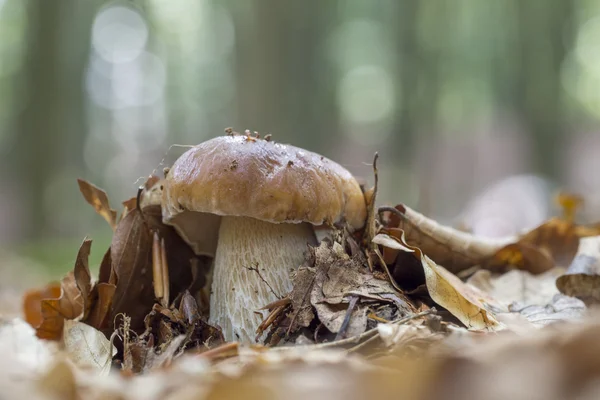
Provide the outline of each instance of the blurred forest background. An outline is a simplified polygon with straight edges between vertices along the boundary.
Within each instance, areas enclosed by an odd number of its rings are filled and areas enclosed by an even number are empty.
[[[82,177],[106,189],[114,206],[133,195],[144,177],[171,163],[186,149],[170,144],[196,144],[222,133],[227,126],[273,134],[275,140],[317,151],[373,183],[371,164],[375,150],[380,153],[381,203],[403,202],[443,222],[472,228],[483,219],[494,218],[478,231],[492,235],[503,233],[498,227],[512,218],[519,227],[543,220],[553,209],[547,203],[556,188],[566,188],[586,196],[586,219],[600,219],[600,2],[596,0],[507,0],[503,1],[329,0],[150,0],[128,1],[82,0],[0,0],[0,244],[3,264],[21,265],[19,274],[37,264],[56,275],[70,269],[80,241],[87,234],[95,240],[94,261],[98,259],[109,244],[111,230],[80,196],[75,178]],[[507,184],[474,207],[472,199],[490,185],[511,176]]]

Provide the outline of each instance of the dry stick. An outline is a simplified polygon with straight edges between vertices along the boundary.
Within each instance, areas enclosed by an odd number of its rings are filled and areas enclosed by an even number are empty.
[[[378,175],[377,162],[379,157],[377,151],[374,155],[373,164],[372,163],[373,168],[374,180],[373,192],[370,197],[367,212],[366,224],[366,228],[364,234],[367,243],[366,243],[369,248],[373,247],[372,241],[376,233],[375,214],[375,204],[378,192]]]
[[[280,299],[283,297],[277,294],[276,294],[272,287],[264,278],[260,273],[258,263],[256,263],[256,267],[245,267],[250,271],[256,272],[258,276],[267,286],[271,292],[276,298]]]
[[[345,338],[345,333],[349,325],[352,313],[358,301],[359,297],[355,295],[351,296],[347,311],[342,324],[334,340],[337,341]]]

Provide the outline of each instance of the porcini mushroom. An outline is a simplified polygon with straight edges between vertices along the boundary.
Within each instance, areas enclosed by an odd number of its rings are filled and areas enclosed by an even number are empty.
[[[226,340],[254,341],[256,330],[262,319],[255,311],[289,292],[292,288],[290,272],[302,264],[308,244],[316,244],[313,227],[346,222],[351,229],[361,229],[365,223],[366,207],[362,191],[352,174],[336,163],[313,152],[249,136],[239,135],[216,137],[190,149],[175,162],[165,179],[162,205],[164,222],[173,225],[198,254],[214,256],[213,282],[210,303],[210,322],[221,327]]]

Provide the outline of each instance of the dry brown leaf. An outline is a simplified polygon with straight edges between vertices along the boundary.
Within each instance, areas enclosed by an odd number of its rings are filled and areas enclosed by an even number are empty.
[[[377,244],[384,243],[388,246],[394,246],[394,250],[406,252],[407,249],[419,259],[423,268],[428,292],[431,297],[436,303],[445,308],[471,330],[494,330],[499,329],[500,325],[487,305],[492,301],[489,297],[475,288],[463,283],[460,279],[444,268],[436,264],[417,247],[411,246],[404,241],[402,235],[399,239],[385,234],[379,233],[373,241]]]
[[[330,332],[338,333],[346,320],[347,326],[344,332],[345,336],[350,337],[358,335],[365,331],[367,322],[367,308],[376,304],[393,303],[398,311],[395,319],[417,312],[407,299],[392,286],[389,281],[376,278],[369,270],[362,259],[358,257],[351,258],[338,243],[331,244],[323,242],[315,250],[315,265],[316,274],[310,297],[311,302],[317,313],[319,319]],[[355,296],[355,302],[353,308],[349,311],[349,305]]]
[[[78,179],[79,189],[87,202],[94,207],[95,211],[107,221],[113,230],[116,228],[117,212],[110,207],[109,201],[106,192],[89,182],[82,179]]]
[[[107,330],[109,325],[107,318],[110,312],[114,295],[116,288],[117,287],[113,284],[99,282],[94,287],[94,298],[95,300],[87,317],[82,321],[99,330]]]
[[[61,294],[61,288],[60,283],[56,282],[57,283],[51,283],[40,289],[32,289],[27,291],[23,297],[23,313],[25,321],[35,328],[41,325],[43,321],[43,317],[41,308],[41,304],[43,300],[51,298],[59,298]]]
[[[111,249],[109,248],[105,253],[101,262],[99,269],[98,282],[103,283],[107,283],[116,284],[116,277],[112,269]]]
[[[292,279],[293,287],[289,296],[292,304],[293,313],[292,316],[292,324],[290,328],[290,332],[295,332],[301,327],[308,327],[315,317],[310,299],[310,295],[315,277],[315,271],[314,267],[303,266],[296,271]]]
[[[75,266],[73,271],[76,285],[80,293],[83,304],[83,316],[86,317],[92,305],[91,302],[92,289],[91,274],[89,268],[89,253],[90,255],[92,241],[86,238],[81,245],[76,258]]]
[[[120,222],[128,213],[136,208],[137,208],[137,197],[134,197],[122,202],[123,207],[124,207],[122,212],[119,218],[118,222]]]
[[[138,209],[134,209],[125,216],[119,223],[114,233],[111,248],[112,269],[115,274],[117,282],[109,315],[109,329],[112,329],[112,324],[116,315],[122,313],[131,318],[131,328],[136,332],[144,331],[144,318],[151,309],[154,302],[154,296],[152,283],[151,252],[151,234],[141,213]]]
[[[541,273],[557,266],[568,266],[573,259],[578,249],[580,238],[576,231],[576,226],[571,222],[557,218],[553,218],[537,228],[525,234],[516,242],[498,251],[485,265],[492,269],[509,265],[534,273]]]
[[[51,284],[39,291],[31,291],[25,294],[24,299],[25,318],[27,322],[36,329],[36,333],[39,338],[53,340],[60,340],[65,320],[74,319],[80,317],[83,313],[83,302],[80,291],[77,287],[73,272],[69,272],[62,280],[60,284]]]
[[[576,297],[582,300],[588,304],[595,304],[600,303],[600,236],[596,236],[582,239],[578,252],[573,261],[564,275],[557,278],[556,285],[560,292],[568,296]]]

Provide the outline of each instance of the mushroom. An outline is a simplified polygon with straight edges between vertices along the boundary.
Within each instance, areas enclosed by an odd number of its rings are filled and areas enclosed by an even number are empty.
[[[352,229],[360,229],[365,225],[366,207],[362,191],[352,174],[336,163],[320,155],[289,145],[285,145],[249,136],[236,135],[216,137],[192,148],[182,155],[170,169],[164,182],[162,209],[164,222],[173,226],[198,254],[214,257],[209,323],[220,325],[226,340],[253,342],[262,317],[255,311],[290,292],[292,288],[291,273],[303,263],[308,244],[317,244],[314,228],[318,226],[345,223]]]

